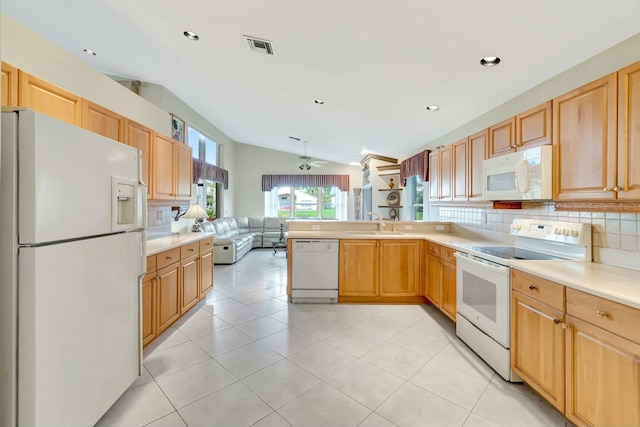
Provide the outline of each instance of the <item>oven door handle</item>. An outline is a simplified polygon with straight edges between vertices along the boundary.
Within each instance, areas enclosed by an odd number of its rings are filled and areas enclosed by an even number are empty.
[[[483,260],[461,252],[455,252],[454,256],[462,261],[471,263],[475,266],[497,273],[508,275],[510,272],[510,268],[506,266],[502,266],[487,260]]]

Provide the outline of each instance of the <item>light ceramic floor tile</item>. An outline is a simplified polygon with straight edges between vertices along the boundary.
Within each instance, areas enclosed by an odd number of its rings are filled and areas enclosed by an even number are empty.
[[[251,305],[263,301],[267,300],[276,296],[277,291],[272,291],[268,289],[261,289],[263,290],[251,291],[251,292],[235,296],[233,298],[242,303],[246,305]]]
[[[282,358],[281,356],[260,343],[255,342],[222,354],[215,357],[215,359],[237,378],[241,379],[258,371],[259,370],[276,362]]]
[[[500,425],[493,422],[476,414],[471,413],[463,425],[463,427],[501,427]]]
[[[422,331],[407,329],[389,339],[388,342],[395,344],[424,356],[430,359],[450,343],[450,337],[438,325],[437,329],[430,329]]]
[[[308,321],[320,317],[313,313],[303,311],[299,311],[295,308],[293,306],[289,306],[289,309],[277,312],[270,316],[276,319],[292,326],[294,326]]]
[[[177,329],[176,327],[172,326],[166,330],[158,337],[155,340],[145,347],[143,353],[145,357],[156,351],[160,351],[189,341],[189,338]]]
[[[386,399],[405,383],[405,381],[391,374],[365,362],[358,360],[351,364],[327,379],[326,382],[367,407],[374,410]]]
[[[359,427],[398,427],[390,421],[374,412],[368,416],[364,421],[357,426]]]
[[[443,426],[454,427],[461,427],[470,412],[448,401],[422,389],[410,383],[406,383],[377,409],[376,413],[400,426],[414,427],[439,427]]]
[[[188,342],[183,344],[166,349],[161,351],[155,352],[144,360],[144,365],[152,376],[156,379],[162,376],[172,373],[203,361],[211,357],[193,342]]]
[[[216,331],[212,334],[193,340],[197,345],[213,357],[226,352],[250,343],[255,339],[234,327],[226,329]]]
[[[276,313],[283,310],[287,309],[288,305],[287,303],[280,300],[276,298],[270,298],[270,299],[253,304],[249,306],[251,308],[257,311],[266,315]]]
[[[205,305],[212,302],[219,300],[229,298],[215,290],[212,290],[207,293],[202,301]]]
[[[490,384],[485,391],[473,410],[473,412],[500,425],[507,426],[516,425],[524,427],[535,426],[562,427],[565,425],[565,420],[561,417],[545,403],[539,400],[528,397],[520,393],[509,390],[506,388]]]
[[[310,334],[319,339],[324,339],[347,328],[347,326],[339,322],[330,320],[322,317],[317,317],[293,326],[302,331]]]
[[[273,413],[262,419],[256,423],[251,426],[253,427],[291,427],[291,425],[281,416],[276,412]]]
[[[264,316],[265,315],[251,308],[244,306],[244,307],[222,313],[216,315],[228,323],[235,326]]]
[[[267,346],[285,357],[302,350],[318,342],[318,339],[308,334],[302,332],[290,327],[261,339],[259,342]]]
[[[207,308],[214,314],[220,314],[229,311],[244,307],[244,304],[241,303],[232,298],[225,297],[224,299],[219,299],[209,302],[204,306]]]
[[[237,381],[234,377],[225,370],[222,366],[212,359],[200,363],[189,367],[158,379],[157,383],[174,406],[179,409],[201,398]]]
[[[321,426],[333,427],[338,426],[345,427],[356,426],[371,413],[369,409],[326,384],[321,383],[287,404],[277,412],[294,426],[314,427]]]
[[[176,410],[174,408],[155,382],[150,383],[125,392],[103,416],[96,425],[96,427],[117,426],[142,426],[158,419]]]
[[[255,339],[261,338],[287,328],[290,327],[285,323],[281,322],[273,318],[266,316],[243,323],[237,326],[236,327]]]
[[[179,318],[173,325],[178,328],[188,322],[194,320],[205,318],[211,318],[211,313],[207,310],[206,310],[201,306],[195,306],[186,313]]]
[[[516,383],[512,383],[505,380],[498,374],[496,373],[491,380],[491,383],[497,386],[503,387],[508,389],[512,391],[520,393],[532,398],[539,399],[538,395],[522,382]]]
[[[272,410],[243,385],[237,382],[222,389],[179,410],[179,413],[189,427],[227,427],[231,426],[238,427],[250,426],[270,414]]]
[[[386,340],[400,332],[408,326],[402,322],[396,322],[392,320],[378,316],[374,316],[354,326],[357,329],[365,333],[382,338]]]
[[[490,382],[490,380],[482,377],[473,375],[449,365],[445,365],[436,361],[432,360],[417,372],[409,381],[414,384],[469,410],[473,408]]]
[[[434,356],[432,360],[458,368],[471,374],[491,379],[496,372],[461,341],[456,341],[452,341],[443,348],[438,354]]]
[[[183,333],[192,340],[211,334],[215,331],[225,329],[231,327],[230,325],[216,316],[211,316],[208,318],[202,318],[194,320],[191,320],[179,327],[179,331]]]
[[[406,380],[416,373],[429,359],[422,355],[407,349],[391,343],[385,342],[362,357],[362,360],[368,362],[397,376]]]
[[[341,369],[352,363],[356,358],[342,351],[323,342],[320,342],[292,355],[288,356],[288,359],[320,378],[325,379]]]
[[[136,380],[131,384],[127,390],[132,390],[130,389],[136,388],[142,385],[147,384],[154,381],[153,377],[150,374],[147,369],[143,366],[143,370],[142,375],[136,378]]]
[[[360,357],[380,344],[384,341],[382,338],[369,335],[356,329],[350,328],[332,335],[323,341],[350,354],[356,357]]]
[[[306,391],[320,382],[320,380],[303,369],[288,360],[284,359],[245,378],[242,382],[265,402],[274,409],[277,409]]]
[[[187,427],[183,420],[177,412],[174,412],[161,418],[151,423],[146,425],[145,427]]]

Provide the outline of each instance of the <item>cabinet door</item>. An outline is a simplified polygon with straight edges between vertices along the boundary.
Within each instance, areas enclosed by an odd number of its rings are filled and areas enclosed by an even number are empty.
[[[157,303],[158,307],[157,312],[157,335],[162,332],[180,317],[180,263],[177,262],[157,272]]]
[[[180,261],[181,277],[181,303],[180,314],[183,314],[193,307],[198,301],[200,296],[199,287],[200,265],[200,260],[199,255]]]
[[[154,144],[152,152],[153,158],[153,199],[175,199],[176,165],[175,158],[174,141],[169,138],[159,134],[155,134]]]
[[[366,296],[373,297],[379,295],[378,278],[379,280],[379,249],[377,240],[340,240],[339,257],[339,296]]]
[[[4,62],[1,63],[2,77],[2,83],[0,95],[1,95],[1,106],[18,106],[18,69]]]
[[[151,129],[132,121],[128,120],[126,121],[125,142],[128,145],[138,149],[141,153],[142,173],[142,181],[147,184],[147,194],[148,198],[152,198],[152,188],[153,184],[151,179],[152,175],[152,149],[154,137],[154,133]]]
[[[427,273],[426,296],[434,305],[440,308],[442,299],[442,263],[440,259],[431,255],[427,255]]]
[[[566,315],[568,326],[566,341],[566,384],[567,390],[565,415],[574,423],[579,426],[640,426],[640,345],[570,316]]]
[[[497,124],[489,128],[489,135],[490,139],[489,144],[489,156],[490,158],[499,156],[510,153],[515,152],[515,117],[513,117]]]
[[[142,334],[143,346],[145,346],[157,336],[157,326],[156,317],[157,313],[156,296],[156,274],[154,273],[145,275],[142,284]]]
[[[518,292],[512,291],[511,308],[511,367],[517,373],[533,388],[537,391],[560,411],[564,411],[564,395],[565,377],[564,354],[564,330],[562,326],[564,312],[541,303]]]
[[[88,130],[120,142],[125,142],[125,117],[89,101],[84,100],[83,104],[82,127]]]
[[[77,126],[80,126],[82,121],[82,98],[47,82],[22,71],[19,71],[19,81],[18,104],[21,106],[29,107],[36,111]]]
[[[618,199],[640,199],[640,62],[618,71],[618,136],[617,140],[618,148],[618,156],[617,185],[622,188],[617,192]]]
[[[467,175],[468,171],[468,150],[467,139],[454,143],[452,148],[453,152],[453,158],[452,162],[453,166],[453,170],[452,174],[453,182],[452,186],[453,192],[453,200],[458,200],[467,201],[467,189],[468,179]]]
[[[439,199],[442,201],[451,201],[453,193],[452,182],[453,156],[452,144],[441,149],[439,155],[440,159],[439,164],[439,181],[440,185],[439,192]]]
[[[442,288],[441,311],[454,321],[456,320],[456,265],[451,263],[442,261]]]
[[[553,136],[554,200],[591,199],[612,199],[616,197],[616,192],[610,190],[615,187],[616,175],[616,74],[613,73],[553,100]]]
[[[385,240],[380,242],[380,296],[417,296],[419,292],[420,250],[420,246],[419,241],[413,240]]]
[[[489,133],[488,129],[486,129],[473,135],[468,138],[469,151],[469,157],[468,161],[469,165],[469,177],[468,192],[469,200],[481,200],[483,191],[483,169],[482,171],[483,162],[487,157],[488,137]]]
[[[439,151],[434,151],[429,154],[429,199],[432,201],[439,201]]]
[[[516,144],[517,150],[523,150],[551,143],[551,119],[552,103],[549,101],[545,103],[524,112],[516,116]]]
[[[192,149],[187,145],[179,143],[174,144],[176,151],[176,198],[179,199],[188,200],[191,198],[192,186]]]
[[[213,250],[208,251],[200,254],[200,299],[204,297],[209,291],[213,289],[214,285],[214,257]]]

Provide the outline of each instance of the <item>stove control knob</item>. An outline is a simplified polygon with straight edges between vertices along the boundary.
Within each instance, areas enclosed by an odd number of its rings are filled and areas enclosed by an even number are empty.
[[[574,237],[578,237],[579,233],[577,232],[579,231],[573,230],[570,231],[570,236]]]

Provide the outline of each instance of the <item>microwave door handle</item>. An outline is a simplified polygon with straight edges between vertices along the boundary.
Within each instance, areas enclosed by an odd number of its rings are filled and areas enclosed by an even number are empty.
[[[517,162],[515,170],[516,190],[521,194],[525,194],[529,192],[528,183],[529,168],[529,164],[527,160],[521,160]]]

